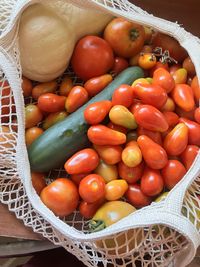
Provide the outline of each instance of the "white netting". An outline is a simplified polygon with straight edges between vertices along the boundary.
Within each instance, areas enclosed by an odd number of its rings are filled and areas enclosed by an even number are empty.
[[[199,198],[200,186],[199,170],[200,157],[198,157],[189,172],[184,178],[170,193],[164,202],[155,203],[132,214],[115,224],[99,232],[88,234],[88,221],[83,219],[77,211],[62,220],[57,217],[43,205],[31,184],[29,163],[24,138],[24,101],[21,89],[21,70],[20,66],[17,33],[17,18],[24,8],[32,3],[41,1],[2,0],[0,8],[0,99],[1,103],[0,114],[0,201],[8,206],[9,210],[13,211],[19,219],[23,220],[25,225],[31,227],[35,232],[39,233],[56,244],[62,246],[77,257],[88,266],[127,266],[136,266],[149,267],[168,266],[175,261],[176,266],[183,267],[191,261],[199,244],[200,216],[200,202]],[[105,12],[110,12],[116,15],[126,17],[131,20],[148,25],[176,37],[187,50],[195,64],[198,77],[200,77],[200,64],[197,59],[200,52],[199,40],[186,32],[176,24],[159,19],[132,5],[128,1],[116,0],[97,0],[89,1],[71,0],[70,2],[82,7],[99,9]],[[63,170],[55,170],[49,173],[49,178],[67,175]],[[3,115],[5,109],[9,115]],[[47,5],[50,1],[45,1]]]

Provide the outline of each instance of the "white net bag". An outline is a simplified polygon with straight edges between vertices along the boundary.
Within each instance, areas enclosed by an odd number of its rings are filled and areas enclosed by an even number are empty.
[[[62,220],[55,216],[41,201],[32,186],[30,173],[30,169],[25,142],[24,129],[24,100],[21,88],[21,79],[22,75],[19,58],[18,37],[18,23],[21,14],[26,7],[32,4],[42,2],[48,5],[56,1],[43,1],[1,0],[0,11],[0,97],[1,101],[0,116],[0,201],[8,206],[9,210],[15,212],[16,216],[23,221],[26,226],[32,227],[33,231],[39,233],[54,243],[63,247],[73,254],[87,266],[127,266],[157,267],[164,266],[174,266],[185,267],[193,258],[199,244],[200,214],[200,201],[198,197],[200,190],[200,155],[197,156],[192,166],[185,176],[168,195],[164,201],[152,204],[133,213],[118,222],[103,230],[95,233],[88,233],[88,221],[83,219],[77,211]],[[105,0],[101,1],[95,0],[73,0],[68,2],[83,8],[95,9],[107,13],[111,13],[116,16],[121,16],[141,24],[146,25],[176,38],[187,51],[195,65],[197,76],[200,77],[200,63],[198,59],[200,54],[200,43],[198,39],[176,24],[155,17],[136,7],[125,0]],[[61,170],[55,170],[49,174],[49,178],[67,175]],[[4,115],[3,109],[7,109],[9,115]],[[61,1],[63,4],[68,1]]]

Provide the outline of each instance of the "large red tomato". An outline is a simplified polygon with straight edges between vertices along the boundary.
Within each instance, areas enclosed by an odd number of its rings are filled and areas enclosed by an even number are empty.
[[[102,75],[106,73],[113,67],[114,61],[114,55],[112,49],[108,43],[108,42],[101,38],[97,36],[86,36],[78,41],[74,50],[72,57],[72,65],[73,69],[77,75],[85,81],[91,78],[96,77]]]

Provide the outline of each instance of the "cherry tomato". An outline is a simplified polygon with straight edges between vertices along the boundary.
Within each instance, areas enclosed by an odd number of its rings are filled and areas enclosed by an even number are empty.
[[[159,144],[160,145],[162,145],[162,137],[160,132],[152,131],[146,129],[142,127],[138,127],[137,129],[137,133],[139,137],[141,135],[145,135],[147,136],[155,142]]]
[[[118,171],[116,165],[111,165],[106,163],[102,161],[100,161],[99,165],[97,167],[94,171],[94,173],[98,174],[99,175],[104,179],[105,183],[107,183],[118,178]]]
[[[126,191],[125,196],[130,204],[137,208],[141,208],[150,205],[151,201],[152,203],[152,198],[144,194],[141,189],[140,185],[136,184],[132,184],[128,186],[128,190]]]
[[[142,176],[144,168],[144,164],[143,162],[138,165],[135,167],[129,167],[126,165],[121,161],[118,165],[118,169],[119,177],[125,180],[130,184],[133,184],[137,182]]]
[[[101,123],[109,112],[112,106],[112,102],[108,100],[101,100],[103,101],[96,102],[89,105],[88,105],[84,111],[84,117],[87,123],[91,125],[96,124],[97,124]]]
[[[134,116],[125,106],[121,105],[116,105],[112,107],[109,113],[109,117],[112,123],[122,126],[129,129],[133,129],[137,128],[137,125]]]
[[[150,84],[150,82],[146,79],[148,78],[139,78],[137,79],[133,82],[131,86],[133,87],[138,84]]]
[[[173,75],[176,71],[182,67],[182,65],[177,63],[178,64],[175,63],[169,67],[169,72],[173,77]]]
[[[37,99],[43,94],[51,93],[55,93],[56,90],[58,86],[56,81],[54,80],[49,82],[40,83],[37,85],[33,87],[32,92],[32,96],[35,100],[39,100]]]
[[[74,86],[70,91],[66,100],[65,105],[65,109],[66,107],[67,112],[71,113],[78,109],[80,107],[88,101],[88,93],[84,87],[80,86]]]
[[[62,81],[59,87],[59,95],[66,96],[66,98],[73,87],[73,83],[72,79],[68,76],[65,76],[62,80]]]
[[[113,67],[114,61],[114,57],[112,49],[107,41],[97,36],[86,36],[81,39],[78,42],[75,47],[72,57],[71,61],[72,63],[72,67],[76,74],[78,76],[85,81],[91,79],[89,78],[97,77],[101,75],[105,74]]]
[[[141,53],[152,53],[152,46],[150,45],[145,45],[141,48],[143,49],[138,53],[130,58],[129,60],[129,64],[130,66],[134,66],[138,65],[138,61]]]
[[[130,86],[125,84],[121,84],[117,89],[116,88],[112,96],[112,102],[113,106],[116,105],[122,105],[128,108],[133,102],[133,88]]]
[[[200,87],[199,83],[198,78],[197,76],[193,76],[195,77],[193,78],[191,83],[191,87],[193,91],[194,96],[196,101],[199,101],[200,97]]]
[[[177,125],[179,121],[179,117],[175,112],[165,111],[164,110],[163,114],[165,117],[170,128],[171,127],[172,127],[176,125],[176,123]]]
[[[56,123],[63,120],[64,119],[68,116],[68,113],[65,111],[58,111],[60,112],[50,113],[50,114],[46,116],[45,120],[43,121],[42,128],[46,130],[47,129]]]
[[[107,125],[107,127],[108,127],[113,130],[118,131],[122,133],[127,134],[128,129],[122,126],[118,125],[115,124],[110,121]]]
[[[102,146],[98,145],[94,145],[93,147],[97,152],[102,160],[107,164],[113,165],[121,161],[121,157],[122,151],[123,150],[121,146],[113,145]]]
[[[77,207],[78,206],[79,196],[77,188],[74,183],[70,180],[65,178],[57,178],[57,179],[43,189],[40,195],[41,199],[46,206],[57,216],[63,217],[68,215],[72,213]]]
[[[133,88],[134,95],[141,100],[143,104],[148,104],[153,106],[159,109],[163,107],[165,104],[167,100],[167,94],[165,90],[161,86],[154,84],[147,84],[137,83]]]
[[[168,158],[167,155],[166,151],[163,148],[163,147],[156,143],[151,139],[148,136],[142,135],[138,137],[137,142],[141,150],[143,158],[148,166],[153,169],[162,169],[167,163]]]
[[[141,68],[146,69],[150,69],[155,66],[157,61],[156,56],[152,53],[141,53],[138,60],[138,64]]]
[[[160,62],[162,61],[157,61],[156,65],[152,68],[149,70],[149,73],[150,77],[153,77],[154,71],[160,68],[162,68],[168,71],[169,71],[169,67],[168,63]]]
[[[156,196],[162,192],[164,187],[164,182],[162,177],[160,173],[160,171],[151,169],[146,167],[144,171],[143,175],[141,179],[141,189],[144,194],[151,197]]]
[[[34,141],[43,133],[43,129],[40,128],[35,126],[35,127],[28,128],[25,133],[25,141],[27,146],[28,146],[34,142],[32,141]]]
[[[182,64],[183,68],[185,68],[187,70],[188,74],[190,77],[194,77],[196,73],[195,67],[190,57],[188,55],[187,59],[186,57]]]
[[[138,106],[139,108],[142,104],[141,100],[135,98],[134,100],[133,98],[133,103],[129,108],[130,111],[132,111],[130,112],[134,114],[136,110],[137,108],[138,110]]]
[[[196,121],[196,122],[200,124],[200,107],[196,108],[194,113],[194,117]]]
[[[185,84],[176,84],[176,85],[172,92],[172,97],[176,104],[184,110],[187,111],[191,111],[195,106],[194,97],[192,89],[189,85]]]
[[[105,192],[106,190],[105,197],[108,201],[112,201],[117,200],[124,196],[124,195],[128,188],[128,185],[126,181],[121,179],[116,179],[118,180],[113,180],[107,183],[105,187]]]
[[[71,173],[70,178],[78,187],[79,185],[81,180],[88,175],[90,174],[88,173],[82,173],[78,174],[72,174]]]
[[[174,127],[172,131],[169,132],[166,136],[164,140],[164,144],[163,145],[168,154],[169,155],[173,156],[177,156],[181,154],[185,149],[188,143],[188,127],[183,123],[179,123]]]
[[[31,80],[30,80],[27,78],[23,76],[22,77],[22,89],[24,97],[28,97],[31,96],[33,87]]]
[[[47,93],[40,95],[38,99],[38,106],[41,111],[50,112],[56,112],[63,111],[65,108],[65,104],[66,98],[65,96],[61,96],[51,93]]]
[[[127,146],[123,149],[122,154],[122,160],[126,166],[131,167],[135,167],[141,163],[142,161],[142,154],[140,149],[136,141],[130,141],[131,144],[127,144]]]
[[[163,106],[161,110],[164,111],[169,111],[173,112],[175,109],[175,104],[173,99],[169,97],[168,97],[166,102],[164,106]]]
[[[88,138],[93,144],[98,145],[120,145],[126,142],[126,135],[122,133],[111,129],[103,125],[99,124],[100,125],[91,126],[88,130],[88,134],[87,132]]]
[[[188,132],[188,143],[192,145],[195,145],[200,146],[200,124],[199,124],[196,122],[189,120],[185,118],[180,118],[179,121],[183,123],[187,126],[189,131]]]
[[[42,121],[43,115],[41,111],[38,106],[37,106],[33,104],[28,104],[25,108],[25,128],[30,128],[35,126],[40,122]]]
[[[145,34],[144,27],[138,24],[129,21],[123,18],[114,18],[106,27],[104,31],[104,39],[108,41],[117,56],[122,56],[120,57],[128,58],[135,55],[139,52],[140,52],[144,44]]]
[[[82,216],[86,219],[91,219],[95,214],[100,207],[104,202],[104,200],[102,200],[92,203],[87,203],[86,201],[82,200],[79,206],[79,211]]]
[[[103,178],[99,175],[95,174],[89,174],[88,176],[84,177],[81,181],[79,185],[79,193],[82,199],[87,202],[89,203],[93,203],[100,200],[105,197],[105,182]]]
[[[125,58],[121,57],[115,57],[114,62],[113,68],[111,70],[112,75],[116,76],[117,75],[129,66],[129,64],[127,60]]]
[[[81,150],[76,153],[71,157],[68,159],[64,165],[64,167],[67,173],[70,174],[75,174],[88,173],[92,171],[98,166],[99,162],[99,157],[97,153],[94,149],[88,148]]]
[[[88,93],[88,94],[90,97],[94,96],[100,92],[113,80],[112,75],[108,74],[105,74],[100,76],[92,78],[88,80],[84,83],[84,87]]]
[[[41,192],[46,186],[45,176],[44,173],[41,173],[31,172],[31,179],[33,188],[34,188],[38,195],[40,195]]]
[[[186,169],[185,168],[181,162],[177,160],[169,160],[166,166],[162,169],[161,173],[164,180],[165,186],[170,190],[181,180],[186,173]]]
[[[190,111],[186,111],[181,108],[177,106],[176,105],[175,112],[180,116],[178,117],[183,117],[188,119],[190,120],[194,120],[194,116],[195,108]]]
[[[169,53],[171,57],[179,62],[181,62],[188,56],[186,50],[181,46],[180,45],[177,40],[170,36],[160,32],[156,32],[158,33],[155,35],[154,34],[153,43],[153,47],[161,47],[165,52],[165,50],[169,51]]]
[[[187,171],[190,168],[199,151],[199,147],[194,145],[188,145],[181,155],[180,156],[181,160],[183,163]]]
[[[163,68],[159,68],[155,70],[153,74],[153,84],[159,85],[166,90],[167,93],[171,92],[173,89],[175,85],[175,83],[173,78],[169,72]]]
[[[139,125],[140,126],[148,130],[152,131],[156,131],[163,132],[167,131],[168,127],[169,127],[167,122],[164,116],[159,110],[154,107],[150,105],[141,105],[135,112],[134,114],[136,121]]]
[[[187,70],[183,68],[180,68],[176,70],[172,75],[173,78],[175,82],[175,84],[185,84],[187,81]]]

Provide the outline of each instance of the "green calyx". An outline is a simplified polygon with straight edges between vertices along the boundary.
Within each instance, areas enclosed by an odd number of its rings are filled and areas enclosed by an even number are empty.
[[[90,232],[97,232],[102,230],[106,228],[106,225],[104,221],[102,220],[91,220],[89,223],[89,228]]]
[[[139,37],[139,31],[136,29],[131,29],[130,32],[130,38],[133,42],[134,41]]]

